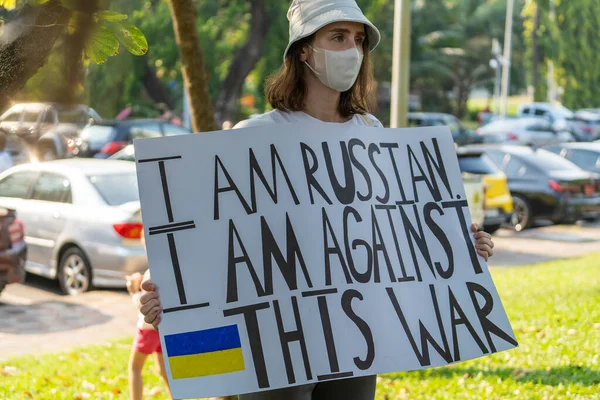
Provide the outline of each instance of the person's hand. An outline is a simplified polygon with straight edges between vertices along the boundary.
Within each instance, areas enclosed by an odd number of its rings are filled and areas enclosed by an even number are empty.
[[[156,285],[149,279],[147,279],[142,283],[141,288],[144,293],[140,298],[140,311],[144,316],[145,322],[153,325],[157,330],[161,320],[162,309]]]
[[[472,224],[471,228],[474,235],[476,242],[476,247],[478,254],[484,258],[486,262],[492,257],[494,253],[493,249],[494,245],[490,234],[483,231],[479,231],[479,228],[477,224]]]

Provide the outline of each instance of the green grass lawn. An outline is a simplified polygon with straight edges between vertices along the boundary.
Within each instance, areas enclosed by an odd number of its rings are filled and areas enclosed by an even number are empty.
[[[379,378],[377,399],[503,399],[600,399],[600,253],[580,259],[551,262],[532,267],[494,269],[492,273],[520,344],[518,349],[448,367],[418,372],[388,374]],[[127,399],[127,363],[131,338],[104,345],[81,348],[77,351],[54,355],[20,357],[0,363],[0,399]],[[153,373],[153,367],[149,361],[145,377],[145,391],[155,393],[149,398],[166,399],[162,384]]]

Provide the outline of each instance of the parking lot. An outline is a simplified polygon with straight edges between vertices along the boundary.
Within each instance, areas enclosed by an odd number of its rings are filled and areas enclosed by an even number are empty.
[[[43,278],[29,276],[25,284],[12,285],[7,288],[0,298],[0,348],[0,359],[22,354],[50,352],[63,350],[76,346],[103,342],[107,340],[133,335],[136,322],[136,311],[126,290],[106,290],[89,292],[75,297],[62,295],[56,283]],[[517,233],[507,230],[501,230],[494,236],[496,254],[489,264],[493,267],[516,267],[556,259],[574,257],[600,251],[600,223],[588,224],[548,226]]]

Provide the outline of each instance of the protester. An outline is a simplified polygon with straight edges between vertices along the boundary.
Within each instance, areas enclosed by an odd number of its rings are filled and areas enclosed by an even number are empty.
[[[6,136],[4,132],[0,130],[0,174],[13,166],[13,162],[12,157],[8,151],[6,151],[7,140]]]
[[[284,54],[284,62],[280,70],[270,77],[266,84],[266,94],[273,111],[255,117],[237,124],[235,128],[244,128],[272,124],[297,123],[320,123],[325,128],[334,124],[382,127],[381,123],[370,112],[374,107],[374,84],[369,54],[380,41],[379,31],[364,15],[354,0],[294,0],[288,12],[290,24],[290,40]],[[375,394],[376,376],[369,376],[343,380],[333,381],[259,393],[241,395],[239,400],[333,400],[337,399],[352,400],[372,400]],[[142,289],[148,292],[141,296],[141,312],[146,316],[145,321],[156,326],[160,323],[162,310],[155,285],[149,280],[142,283]],[[474,225],[478,253],[486,259],[493,254],[491,236],[483,232],[478,232]]]
[[[130,400],[141,400],[143,395],[143,384],[142,373],[146,360],[150,354],[154,354],[156,366],[167,387],[169,387],[160,340],[158,332],[151,324],[145,323],[143,314],[139,312],[140,303],[139,299],[142,294],[141,287],[142,280],[151,278],[148,270],[143,274],[137,273],[127,277],[127,288],[132,297],[134,303],[138,308],[138,319],[137,330],[130,356],[129,365],[129,382]]]

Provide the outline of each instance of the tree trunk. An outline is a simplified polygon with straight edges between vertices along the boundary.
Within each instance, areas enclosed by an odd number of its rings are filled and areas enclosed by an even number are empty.
[[[534,25],[532,35],[532,46],[533,50],[532,59],[532,85],[534,89],[534,97],[535,101],[541,101],[540,78],[541,47],[539,41],[539,30],[540,26],[541,14],[542,9],[539,4],[536,4],[536,11],[534,19]]]
[[[165,89],[160,79],[156,76],[156,72],[153,67],[148,64],[148,60],[143,59],[144,67],[144,73],[142,79],[143,84],[146,91],[152,100],[156,103],[162,103],[166,105],[171,111],[175,109],[173,100],[169,94]]]
[[[229,73],[222,84],[215,102],[215,117],[217,121],[221,122],[234,119],[242,89],[245,80],[248,75],[253,69],[262,56],[264,46],[265,38],[268,32],[270,23],[264,0],[252,0],[251,5],[251,20],[250,35],[247,41],[244,45],[237,53],[229,69]]]
[[[181,60],[184,85],[189,94],[192,129],[197,132],[216,130],[215,120],[211,100],[208,89],[208,78],[205,68],[203,55],[199,43],[199,39],[196,26],[196,11],[193,0],[168,0],[171,11],[176,40],[179,50]]]
[[[58,0],[52,0],[47,3],[37,7],[30,7],[26,6],[18,12],[15,19],[4,26],[4,33],[0,38],[0,111],[5,109],[9,105],[11,97],[23,88],[29,79],[44,65],[58,38],[64,31],[70,17],[71,12],[62,6]]]

